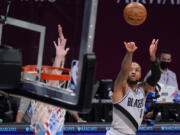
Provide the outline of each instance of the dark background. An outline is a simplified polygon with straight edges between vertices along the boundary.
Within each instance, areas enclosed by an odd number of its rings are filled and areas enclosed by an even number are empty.
[[[180,5],[172,5],[169,3],[163,4],[144,4],[148,12],[148,16],[146,22],[139,26],[131,26],[126,23],[123,18],[123,10],[126,4],[122,0],[118,4],[116,0],[99,0],[96,29],[95,34],[94,50],[97,56],[97,67],[96,80],[105,79],[115,79],[118,72],[119,72],[122,59],[125,53],[125,50],[123,44],[124,41],[135,41],[138,47],[138,49],[134,56],[134,61],[138,62],[142,65],[143,77],[149,68],[149,59],[148,48],[153,38],[157,38],[160,40],[159,45],[159,49],[169,49],[173,54],[173,60],[171,69],[176,72],[178,79],[180,74],[179,70],[180,66],[178,59],[180,56],[179,37],[180,39],[180,20],[179,16],[180,10]],[[70,63],[72,59],[78,59],[78,54],[81,34],[82,26],[83,6],[84,0],[58,0],[52,3],[47,1],[41,2],[36,2],[32,0],[27,1],[13,0],[8,16],[46,26],[46,35],[43,62],[45,64],[50,64],[52,56],[55,51],[52,41],[57,39],[57,24],[62,24],[65,36],[68,40],[67,47],[71,48],[66,60],[66,67],[70,67]],[[4,27],[2,43],[14,46],[15,47],[22,48],[24,56],[24,65],[29,64],[35,64],[37,59],[39,33],[29,31],[6,25]],[[4,15],[6,4],[4,0],[0,0],[0,14]]]

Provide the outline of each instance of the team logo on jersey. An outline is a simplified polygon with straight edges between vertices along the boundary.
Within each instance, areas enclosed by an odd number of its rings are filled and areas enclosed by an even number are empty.
[[[127,106],[135,107],[140,108],[142,108],[144,104],[144,98],[140,99],[136,99],[132,98],[129,97],[128,99]]]

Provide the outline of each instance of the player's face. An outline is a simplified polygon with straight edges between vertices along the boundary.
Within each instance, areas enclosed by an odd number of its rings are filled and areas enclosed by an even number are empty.
[[[136,82],[140,80],[141,76],[141,68],[139,64],[134,62],[133,62],[131,66],[131,69],[129,73],[128,80],[131,81],[132,81]]]

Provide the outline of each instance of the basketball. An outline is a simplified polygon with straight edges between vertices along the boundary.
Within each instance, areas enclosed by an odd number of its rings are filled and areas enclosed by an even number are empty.
[[[140,25],[144,23],[147,17],[147,11],[145,7],[141,3],[137,2],[133,2],[129,3],[124,9],[124,11],[123,15],[124,13],[124,18],[127,23],[131,25],[136,25],[134,26]]]

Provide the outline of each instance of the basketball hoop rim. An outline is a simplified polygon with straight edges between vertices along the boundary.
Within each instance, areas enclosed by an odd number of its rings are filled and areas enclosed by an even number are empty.
[[[59,81],[69,81],[71,77],[70,78],[70,74],[69,76],[70,69],[66,68],[61,68],[52,66],[42,65],[41,68],[41,70],[52,70],[52,73],[43,73],[43,71],[40,75],[41,78],[39,79],[44,80],[52,80],[56,81],[54,80]],[[39,74],[37,72],[37,65],[27,65],[22,67],[23,72],[35,75]],[[66,72],[69,74],[57,74],[53,73],[53,70],[57,70],[62,72]]]

